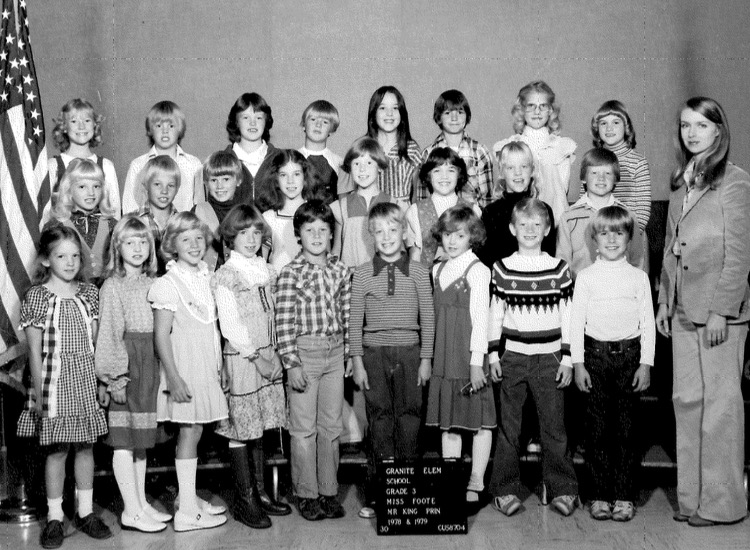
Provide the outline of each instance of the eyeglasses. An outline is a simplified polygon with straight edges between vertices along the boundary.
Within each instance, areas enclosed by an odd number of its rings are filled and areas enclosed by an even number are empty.
[[[551,111],[551,105],[544,103],[540,104],[526,104],[524,108],[525,112],[530,113],[535,111],[538,109],[541,113],[545,113]]]

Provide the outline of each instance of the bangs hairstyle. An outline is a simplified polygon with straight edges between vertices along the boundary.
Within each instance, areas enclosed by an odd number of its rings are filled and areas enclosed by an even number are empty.
[[[689,108],[717,125],[719,133],[713,143],[700,157],[696,162],[693,173],[693,183],[699,190],[709,185],[711,189],[716,189],[720,184],[725,171],[728,160],[730,145],[730,133],[726,114],[718,102],[710,98],[697,96],[688,100],[678,113],[675,143],[677,155],[678,167],[672,174],[671,189],[677,189],[685,183],[683,176],[686,168],[693,156],[687,149],[682,141],[681,134],[681,113],[685,108]]]
[[[303,174],[303,184],[302,197],[305,201],[316,199],[326,201],[329,199],[327,190],[324,185],[317,185],[314,175],[313,169],[308,161],[299,151],[291,149],[279,149],[273,158],[268,176],[273,182],[273,188],[270,193],[269,202],[269,208],[275,210],[280,210],[284,205],[286,201],[286,197],[281,191],[279,184],[279,173],[281,169],[290,163],[300,166]]]
[[[470,245],[472,249],[476,249],[482,246],[486,239],[486,233],[484,225],[480,218],[476,215],[470,206],[466,205],[457,205],[445,211],[440,217],[437,223],[432,230],[432,234],[438,243],[442,241],[442,236],[457,231],[463,227],[470,234]]]
[[[86,100],[81,98],[77,98],[69,101],[62,107],[58,117],[54,118],[53,138],[56,146],[60,152],[66,152],[70,147],[70,141],[66,128],[68,119],[73,111],[88,113],[94,123],[93,137],[87,145],[91,148],[95,148],[102,143],[101,131],[102,123],[104,119],[103,115],[97,114],[92,104]]]
[[[294,214],[293,223],[295,237],[299,238],[301,227],[306,223],[311,223],[317,220],[321,220],[329,226],[332,238],[335,225],[335,217],[330,207],[323,201],[315,199],[307,202],[301,205]]]
[[[354,141],[344,157],[342,169],[347,173],[351,175],[351,163],[361,156],[369,155],[377,164],[379,169],[383,170],[387,169],[388,164],[387,159],[382,147],[376,139],[368,136],[364,136]]]
[[[585,183],[588,169],[592,167],[607,166],[611,166],[614,174],[616,183],[620,181],[620,169],[617,157],[612,151],[601,147],[591,149],[585,153],[581,161],[580,172],[580,180]]]
[[[370,210],[368,216],[368,232],[373,233],[376,220],[383,220],[390,223],[393,223],[405,229],[405,217],[404,212],[397,204],[389,202],[381,202],[373,206]]]
[[[201,230],[206,242],[206,248],[209,248],[213,239],[211,231],[208,226],[197,217],[194,213],[185,211],[177,213],[169,219],[162,241],[160,252],[163,258],[168,261],[177,259],[177,254],[176,241],[180,234],[186,231],[197,229]]]
[[[270,131],[273,126],[273,122],[272,109],[261,95],[253,92],[242,94],[235,102],[231,108],[227,118],[226,129],[230,143],[236,143],[240,141],[241,137],[240,131],[237,122],[237,115],[251,107],[254,112],[262,112],[265,116],[265,126],[262,138],[266,143],[270,143]]]
[[[434,121],[442,130],[441,119],[443,112],[463,109],[466,115],[466,121],[465,125],[468,126],[471,119],[471,110],[468,101],[462,92],[456,89],[452,89],[444,92],[438,97],[434,105],[433,118]]]
[[[536,169],[533,154],[526,142],[520,141],[510,141],[497,153],[497,157],[500,169],[500,175],[498,176],[496,188],[493,192],[493,197],[498,198],[504,196],[507,191],[507,183],[502,174],[502,167],[508,160],[511,155],[522,155],[531,166],[531,179],[529,185],[529,192],[531,197],[535,198],[539,196],[539,188],[534,175]]]
[[[224,176],[233,176],[237,181],[239,185],[242,181],[242,166],[241,162],[231,150],[223,150],[214,152],[210,155],[203,165],[202,172],[202,177],[204,185],[208,184],[209,179]]]
[[[333,134],[338,129],[340,122],[339,112],[333,104],[325,100],[315,100],[303,112],[300,125],[304,128],[308,117],[313,116],[323,117],[329,121],[330,125],[330,134]]]
[[[230,210],[220,225],[219,229],[219,233],[225,245],[233,251],[235,239],[240,232],[249,228],[259,229],[262,233],[263,240],[269,239],[271,235],[271,230],[260,212],[255,206],[244,204],[238,204]]]
[[[138,183],[147,193],[149,187],[155,178],[160,177],[173,179],[175,183],[176,189],[179,189],[181,184],[181,172],[176,162],[169,155],[158,155],[148,160],[138,176]]]
[[[520,217],[531,218],[539,218],[544,224],[546,229],[551,228],[551,224],[552,222],[547,207],[544,202],[536,198],[523,198],[514,207],[511,214],[511,223],[515,224]]]
[[[154,125],[159,122],[172,122],[176,127],[178,132],[177,143],[180,144],[186,132],[186,119],[184,114],[180,107],[174,102],[168,100],[164,100],[153,105],[146,117],[145,123],[146,133],[150,146],[154,146],[155,142],[153,136],[154,130]]]
[[[97,181],[101,187],[101,198],[98,208],[104,219],[114,217],[114,209],[111,204],[105,181],[104,173],[102,169],[96,162],[89,159],[73,159],[69,164],[60,181],[58,191],[53,194],[52,218],[62,221],[70,219],[72,211],[76,208],[72,198],[72,187],[82,181]]]
[[[378,134],[378,128],[376,118],[376,113],[386,94],[391,93],[396,97],[397,105],[400,115],[400,122],[397,128],[397,138],[398,154],[399,158],[408,160],[408,142],[412,139],[410,131],[409,120],[404,97],[397,88],[391,85],[387,85],[379,88],[372,95],[368,108],[368,125],[367,136],[373,138],[377,138]]]
[[[630,241],[633,238],[635,225],[635,218],[627,209],[617,205],[612,205],[601,208],[597,213],[591,222],[589,230],[592,239],[595,239],[596,235],[603,231],[622,231],[627,233]]]
[[[552,134],[559,135],[562,128],[562,125],[559,117],[560,113],[560,106],[556,103],[554,92],[546,82],[539,80],[530,83],[521,88],[511,110],[514,131],[518,134],[521,134],[526,124],[525,119],[525,107],[531,93],[537,92],[546,96],[551,109],[549,112],[549,118],[546,126]]]
[[[591,121],[591,131],[593,138],[593,143],[594,147],[600,148],[604,147],[604,143],[599,134],[599,124],[602,119],[610,115],[616,116],[622,120],[624,125],[624,140],[628,147],[632,149],[636,148],[636,140],[635,131],[630,117],[625,108],[624,104],[617,100],[611,100],[602,104],[597,111]]]
[[[118,276],[122,277],[126,275],[126,272],[120,248],[127,239],[133,237],[146,239],[148,242],[149,250],[148,259],[141,265],[141,271],[150,277],[154,277],[157,270],[157,264],[156,253],[153,235],[152,233],[142,220],[138,218],[136,214],[127,214],[121,218],[115,226],[111,236],[110,257],[106,267],[105,277]]]
[[[448,164],[456,167],[458,171],[457,185],[455,191],[458,195],[468,181],[468,171],[464,160],[454,151],[447,147],[440,147],[432,150],[425,161],[420,168],[419,173],[419,178],[422,184],[429,189],[431,194],[433,190],[430,173],[436,168],[443,165]]]
[[[73,280],[85,282],[86,280],[84,266],[86,261],[82,250],[81,238],[75,229],[59,223],[54,223],[49,225],[42,231],[39,242],[35,270],[32,280],[32,284],[35,285],[46,283],[51,278],[51,271],[50,267],[42,265],[42,261],[48,261],[59,243],[66,240],[74,243],[78,248],[80,255],[80,268]]]

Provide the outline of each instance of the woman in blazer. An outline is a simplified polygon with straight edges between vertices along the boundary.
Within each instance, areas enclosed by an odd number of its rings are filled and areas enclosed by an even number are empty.
[[[746,172],[728,162],[730,138],[725,112],[716,101],[702,96],[687,101],[680,112],[677,139],[679,165],[672,177],[663,267],[661,275],[656,322],[660,333],[673,339],[673,403],[675,411],[679,509],[673,519],[698,527],[741,521],[747,513],[747,504],[743,486],[744,448],[744,409],[740,387],[745,341],[750,317],[748,275],[750,271],[750,178]]]

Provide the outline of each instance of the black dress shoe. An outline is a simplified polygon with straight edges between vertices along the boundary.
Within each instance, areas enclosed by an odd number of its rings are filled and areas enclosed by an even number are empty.
[[[55,549],[62,546],[64,538],[64,531],[62,522],[58,520],[49,520],[46,524],[40,535],[40,545],[46,549]]]
[[[277,516],[283,516],[291,514],[292,510],[290,505],[272,499],[267,493],[267,492],[260,487],[258,487],[259,498],[261,507],[268,515]]]
[[[82,518],[77,514],[75,515],[74,522],[77,529],[94,539],[101,540],[107,539],[113,536],[112,532],[103,520],[97,516],[93,512]]]

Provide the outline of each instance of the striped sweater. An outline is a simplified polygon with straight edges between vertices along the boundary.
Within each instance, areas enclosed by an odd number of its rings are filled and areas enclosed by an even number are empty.
[[[410,260],[405,253],[395,262],[384,262],[377,253],[372,260],[357,267],[353,275],[350,321],[350,343],[352,356],[363,356],[363,346],[400,346],[421,345],[420,358],[432,358],[434,343],[434,310],[429,271],[424,265]]]
[[[624,144],[611,150],[617,156],[620,172],[620,180],[616,185],[613,192],[614,196],[635,214],[639,229],[644,230],[650,217],[651,201],[651,182],[649,166],[644,156]],[[585,192],[582,182],[580,196],[584,196]]]
[[[531,355],[560,352],[562,356],[561,364],[570,368],[569,326],[573,286],[567,262],[553,257],[543,252],[537,256],[527,256],[516,253],[494,264],[492,275],[491,292],[489,339],[490,362],[497,362],[501,335],[506,337],[505,349],[526,355]]]

